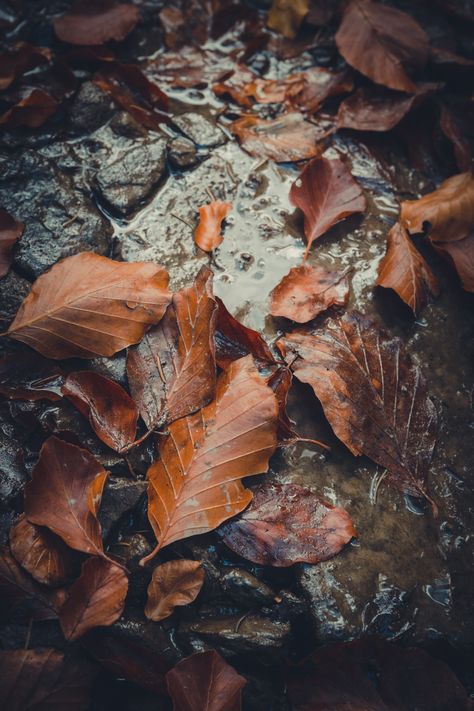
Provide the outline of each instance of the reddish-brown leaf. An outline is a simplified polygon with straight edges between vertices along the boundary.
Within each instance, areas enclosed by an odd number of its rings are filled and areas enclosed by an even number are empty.
[[[463,239],[469,235],[474,227],[474,177],[471,172],[466,172],[451,177],[444,181],[438,189],[417,200],[404,201],[401,205],[400,219],[403,226],[411,233],[421,233],[426,222],[428,226],[429,236],[432,241],[439,242],[450,242]]]
[[[378,268],[378,275],[376,284],[381,287],[393,289],[399,296],[412,310],[414,314],[418,315],[422,308],[432,301],[432,297],[438,295],[440,290],[439,283],[426,262],[414,245],[405,229],[397,222],[389,232],[387,239],[387,251]]]
[[[293,184],[290,191],[290,199],[293,205],[301,209],[305,215],[304,226],[305,236],[307,241],[306,258],[313,242],[335,224],[351,214],[366,211],[366,200],[360,187],[342,161],[338,159],[329,160],[323,157],[312,161],[306,166],[298,178]]]
[[[63,373],[57,365],[30,350],[26,350],[21,352],[11,353],[0,359],[0,394],[11,400],[21,399],[34,401],[42,399],[56,401],[62,399],[61,387],[63,380]]]
[[[0,279],[7,274],[11,266],[13,247],[23,233],[24,229],[24,224],[16,220],[5,210],[0,208]]]
[[[433,245],[437,252],[449,260],[456,270],[461,281],[463,288],[467,291],[474,292],[474,233],[463,239],[451,242],[434,242]]]
[[[112,562],[99,557],[92,557],[85,561],[82,567],[81,575],[70,588],[68,597],[60,612],[59,619],[63,633],[68,641],[73,641],[95,627],[112,625],[122,614],[128,590],[128,578],[123,569]]]
[[[103,555],[103,548],[100,525],[97,519],[97,514],[107,473],[92,455],[86,450],[54,437],[49,438],[41,448],[39,459],[33,471],[32,480],[25,488],[25,513],[28,520],[40,526],[45,526],[62,538],[67,545],[74,549],[87,553],[98,555]]]
[[[258,366],[262,365],[267,366],[275,363],[275,359],[266,342],[260,333],[243,325],[229,313],[222,300],[216,297],[218,306],[215,336],[216,362],[223,369],[227,369],[231,363],[249,354],[253,356]]]
[[[406,72],[415,69],[422,69],[428,60],[429,52],[428,39],[425,32],[411,16],[391,6],[369,0],[352,0],[346,7],[341,24],[335,38],[339,51],[347,62],[357,70],[377,83],[396,90],[411,92],[415,92],[417,88]]]
[[[49,93],[41,89],[27,89],[20,92],[20,95],[16,103],[0,115],[0,126],[11,127],[15,128],[22,126],[33,128],[37,128],[43,124],[55,113],[59,106],[59,102]]]
[[[347,279],[347,272],[329,271],[321,267],[314,267],[303,263],[301,266],[290,269],[290,271],[273,290],[270,295],[270,312],[274,317],[282,316],[299,323],[306,323],[333,305],[344,306],[347,302],[349,294],[349,287]]]
[[[288,567],[298,562],[314,564],[334,557],[356,534],[351,519],[345,510],[323,502],[310,489],[294,484],[278,484],[266,483],[253,490],[253,498],[248,508],[239,516],[220,527],[219,532],[227,546],[238,555],[255,563],[277,567]]]
[[[235,102],[246,108],[251,108],[253,104],[249,90],[249,86],[257,79],[256,75],[245,65],[238,64],[235,68],[224,80],[213,84],[212,89],[216,95],[225,99],[228,97],[232,98]]]
[[[177,52],[166,52],[149,61],[147,65],[147,74],[161,83],[165,82],[175,88],[186,88],[215,83],[228,75],[237,67],[228,55],[216,54],[215,52],[192,46],[185,46]]]
[[[427,497],[425,482],[429,470],[436,439],[437,425],[436,409],[427,394],[424,380],[418,367],[414,365],[399,339],[387,337],[372,321],[353,311],[340,319],[329,320],[325,327],[310,333],[292,333],[279,341],[278,345],[299,380],[311,385],[335,434],[354,455],[364,454],[386,469],[388,481],[402,491],[417,497]]]
[[[469,171],[473,162],[474,144],[474,106],[472,101],[468,101],[463,112],[463,107],[456,111],[454,108],[448,107],[445,103],[441,107],[439,126],[442,132],[451,143],[453,147],[454,154],[457,166],[460,171]]]
[[[231,364],[218,380],[215,400],[196,414],[178,420],[170,425],[168,435],[161,440],[158,458],[148,471],[148,516],[158,542],[154,551],[143,560],[142,564],[153,557],[160,549],[174,541],[213,530],[227,519],[243,510],[252,498],[251,492],[242,485],[241,478],[265,472],[268,467],[268,462],[277,445],[278,403],[274,394],[259,375],[250,355]]]
[[[96,673],[94,667],[81,659],[77,660],[70,656],[66,658],[64,654],[52,649],[44,648],[40,649],[0,650],[0,697],[4,711],[86,711],[90,704],[90,689]]]
[[[314,67],[301,73],[303,80],[301,86],[296,83],[289,89],[286,97],[290,104],[302,111],[313,114],[316,113],[323,103],[327,98],[352,91],[354,85],[353,80],[348,71],[334,72],[328,69],[321,67]]]
[[[80,371],[68,375],[62,387],[62,392],[90,423],[99,438],[108,446],[118,452],[122,452],[134,442],[137,428],[138,410],[132,398],[119,384],[108,378],[92,371]]]
[[[232,209],[232,205],[230,203],[218,201],[214,201],[209,204],[199,207],[199,213],[200,217],[199,222],[194,234],[194,239],[197,246],[204,251],[211,252],[221,244],[224,238],[221,233],[221,226],[223,221]]]
[[[151,263],[127,263],[117,262],[93,253],[85,252],[61,260],[35,281],[29,294],[23,302],[6,335],[26,343],[45,356],[56,359],[71,357],[91,358],[98,355],[109,356],[142,338],[146,330],[163,316],[171,296],[168,290],[168,274],[164,269]]]
[[[295,37],[304,18],[307,14],[309,10],[309,0],[273,0],[268,16],[267,23],[269,28],[277,32],[290,39]]]
[[[75,574],[77,567],[74,555],[61,539],[46,528],[41,527],[31,524],[23,514],[16,524],[10,529],[9,538],[11,551],[18,562],[38,583],[53,586],[59,586],[64,584]]]
[[[227,664],[217,652],[212,650],[194,654],[180,661],[166,676],[168,691],[172,699],[174,711],[241,711],[241,690],[246,683],[246,679],[238,674],[231,666]]]
[[[148,428],[152,429],[193,413],[207,404],[214,397],[216,382],[215,351],[214,338],[217,305],[212,293],[212,272],[207,268],[202,268],[196,278],[193,286],[181,290],[173,295],[172,301],[160,323],[149,331],[138,345],[129,351],[127,362],[127,374],[132,395]]]
[[[176,606],[181,606],[189,604],[195,600],[204,584],[205,574],[200,562],[191,560],[180,559],[167,562],[158,566],[153,570],[152,579],[148,587],[148,595],[145,614],[148,619],[158,622],[170,616],[173,612]]]
[[[122,41],[134,28],[140,19],[139,10],[132,4],[117,4],[112,0],[76,0],[73,5],[66,13],[55,20],[53,24],[56,35],[61,40],[70,44],[83,45],[99,45],[110,40]]]
[[[34,46],[25,42],[20,42],[11,49],[0,53],[0,90],[3,91],[9,87],[14,81],[25,73],[32,70],[41,65],[50,63],[51,57],[51,51],[46,48]]]

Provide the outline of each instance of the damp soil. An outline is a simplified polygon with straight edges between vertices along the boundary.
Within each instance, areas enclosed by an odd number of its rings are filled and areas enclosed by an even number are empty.
[[[289,413],[302,436],[327,441],[332,452],[301,442],[280,449],[271,461],[269,479],[306,485],[349,512],[359,535],[335,559],[313,566],[297,564],[290,569],[273,569],[252,565],[230,552],[215,533],[174,544],[159,555],[161,561],[183,556],[203,560],[207,584],[196,602],[159,624],[144,620],[143,609],[149,575],[136,564],[154,540],[146,519],[144,474],[153,452],[150,441],[131,457],[135,480],[122,460],[97,442],[85,423],[64,403],[0,402],[1,533],[3,541],[21,505],[21,490],[34,463],[40,443],[50,432],[73,432],[112,472],[101,514],[108,547],[125,561],[132,572],[130,595],[124,615],[111,629],[97,631],[87,643],[88,652],[97,657],[108,643],[140,645],[169,665],[191,652],[216,648],[249,680],[244,697],[245,710],[289,710],[279,669],[324,643],[377,634],[391,640],[420,645],[449,662],[470,690],[474,691],[473,553],[474,459],[473,296],[463,292],[447,265],[419,244],[442,283],[442,295],[417,318],[390,292],[374,289],[377,266],[384,253],[386,236],[402,199],[418,197],[451,173],[413,169],[401,139],[341,131],[325,152],[328,157],[342,156],[368,197],[368,213],[336,225],[310,252],[309,264],[350,270],[351,294],[347,309],[358,309],[401,338],[422,370],[441,418],[439,437],[428,486],[440,509],[437,518],[421,503],[385,486],[382,473],[369,459],[353,457],[332,435],[310,388],[296,383],[290,394]],[[61,257],[86,249],[127,261],[157,261],[169,270],[173,290],[189,284],[202,265],[209,263],[215,272],[214,289],[232,314],[248,326],[261,331],[271,343],[293,324],[268,316],[268,294],[290,268],[299,264],[305,251],[301,217],[289,203],[288,191],[300,168],[252,157],[243,151],[225,128],[231,110],[208,89],[169,89],[176,127],[148,133],[115,107],[85,76],[79,93],[51,124],[36,132],[4,134],[0,140],[0,201],[28,224],[9,276],[0,282],[0,319],[5,327],[28,290],[30,282]],[[94,690],[93,710],[169,708],[153,694],[104,671]],[[192,238],[199,206],[213,199],[228,200],[234,206],[225,224],[224,241],[212,259],[197,252]],[[23,646],[28,635],[31,647],[64,645],[54,622],[34,623],[13,620],[0,626],[3,647]],[[15,37],[46,45],[51,41],[50,18],[68,3],[34,3],[36,10],[14,29]],[[121,50],[127,60],[141,61],[164,51],[157,21],[149,21]],[[266,77],[277,78],[321,62],[327,64],[333,54],[323,48],[288,61],[265,55]],[[124,356],[97,360],[89,365],[124,382]],[[232,34],[219,38],[221,51],[232,52]],[[23,348],[10,342],[0,344],[1,351]]]

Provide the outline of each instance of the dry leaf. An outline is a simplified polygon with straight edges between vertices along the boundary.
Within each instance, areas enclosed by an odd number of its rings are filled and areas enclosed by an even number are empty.
[[[291,39],[295,37],[305,16],[307,15],[309,8],[309,0],[273,0],[271,8],[268,15],[267,24],[269,28]]]
[[[433,245],[437,252],[449,260],[456,270],[461,281],[463,288],[467,291],[474,292],[474,233],[463,239],[451,242],[434,242]]]
[[[158,566],[153,570],[152,579],[148,587],[148,595],[145,614],[148,619],[158,622],[170,616],[173,612],[176,606],[188,605],[196,599],[203,585],[205,578],[205,574],[200,562],[190,560],[180,559],[169,561]]]
[[[132,4],[117,4],[111,0],[76,0],[71,8],[63,15],[55,20],[53,24],[56,35],[61,41],[79,45],[99,45],[110,40],[122,41],[134,28],[140,19],[139,10]]]
[[[223,221],[232,209],[232,205],[230,203],[218,201],[214,201],[209,204],[200,207],[199,210],[200,219],[194,235],[194,239],[197,246],[204,251],[211,252],[221,244],[224,238],[221,233],[221,226]]]
[[[23,233],[24,229],[24,224],[16,220],[4,209],[0,209],[0,278],[6,275],[11,267],[13,248],[16,243]]]
[[[265,367],[275,363],[275,359],[266,342],[260,333],[243,325],[229,313],[222,300],[216,297],[218,306],[215,336],[216,362],[223,369],[227,369],[231,363],[249,354],[253,356],[257,365]]]
[[[170,300],[168,289],[168,274],[164,269],[151,263],[129,263],[117,262],[93,253],[85,252],[61,260],[36,280],[18,312],[6,335],[24,342],[45,356],[56,359],[71,357],[91,358],[98,355],[110,357],[116,352],[141,339],[148,327],[160,320]]]

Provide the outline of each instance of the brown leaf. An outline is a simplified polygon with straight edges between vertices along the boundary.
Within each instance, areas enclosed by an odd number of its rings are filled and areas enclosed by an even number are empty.
[[[418,367],[414,365],[399,339],[387,337],[373,322],[355,311],[339,319],[328,320],[326,326],[311,333],[293,333],[280,340],[278,346],[298,379],[311,385],[335,434],[354,455],[364,454],[387,470],[387,481],[405,493],[430,500],[424,488],[436,440],[437,424],[436,409],[427,394],[424,380]]]
[[[211,252],[221,244],[224,238],[221,233],[221,226],[223,221],[232,209],[231,203],[218,201],[212,201],[211,203],[200,207],[199,210],[200,217],[199,222],[194,234],[194,239],[197,246],[204,251]]]
[[[73,5],[66,13],[55,20],[53,24],[56,35],[61,40],[70,44],[83,45],[99,45],[110,40],[121,41],[133,30],[140,18],[139,10],[132,4],[117,4],[111,0],[76,0]]]
[[[133,400],[119,384],[108,378],[92,371],[80,371],[68,375],[62,387],[62,392],[90,423],[98,437],[108,446],[117,452],[121,452],[131,445],[135,439],[138,416],[138,410]]]
[[[257,564],[279,567],[288,567],[298,562],[314,564],[334,557],[356,534],[351,519],[345,510],[323,502],[310,489],[294,484],[278,484],[266,483],[253,490],[253,498],[248,508],[239,516],[220,527],[219,532],[227,546],[236,554]]]
[[[399,91],[416,92],[416,87],[406,72],[414,69],[422,69],[428,60],[429,52],[428,39],[425,32],[411,16],[391,6],[369,0],[353,0],[346,7],[341,24],[335,36],[337,46],[341,54],[349,64],[376,83]]]
[[[229,128],[231,132],[237,136],[243,149],[251,155],[260,158],[268,158],[277,162],[295,162],[309,159],[321,155],[325,148],[324,139],[328,136],[328,131],[306,120],[302,114],[294,112],[286,114],[278,118],[269,120],[261,119],[253,115],[245,115],[230,124]]]
[[[6,711],[87,711],[90,703],[90,690],[96,671],[88,662],[65,655],[53,649],[28,649],[0,650],[0,697],[3,703],[2,708]]]
[[[20,42],[11,49],[0,52],[0,90],[3,91],[9,87],[14,81],[25,73],[32,70],[41,65],[50,63],[51,57],[51,51],[46,48],[34,46],[25,42]]]
[[[348,71],[334,72],[323,67],[313,67],[301,73],[303,80],[301,85],[294,83],[287,93],[286,97],[292,106],[302,111],[312,114],[316,113],[327,98],[352,91],[354,84],[353,80]]]
[[[432,301],[432,297],[438,295],[440,291],[439,283],[426,262],[414,245],[405,229],[397,222],[389,232],[387,239],[387,251],[378,268],[378,275],[376,284],[381,287],[393,289],[399,296],[412,310],[415,316],[419,314],[422,308]]]
[[[11,400],[28,400],[33,401],[42,399],[56,401],[62,399],[61,387],[63,380],[63,373],[57,365],[30,350],[11,353],[0,359],[0,394]]]
[[[98,355],[110,356],[142,338],[148,327],[160,320],[170,300],[168,289],[168,274],[164,269],[151,263],[127,263],[117,262],[93,253],[85,252],[61,260],[37,279],[20,308],[7,333],[12,338],[25,342],[46,357],[57,359],[72,357],[92,358]]]
[[[417,200],[402,201],[400,217],[401,224],[411,233],[421,233],[426,222],[429,226],[429,236],[432,241],[439,242],[450,242],[463,239],[468,236],[474,226],[474,177],[469,171],[451,177],[444,181],[438,189]]]
[[[166,676],[168,692],[173,701],[173,708],[177,711],[241,711],[241,691],[247,680],[238,674],[231,666],[227,664],[217,652],[213,650],[197,653],[180,661]]]
[[[16,220],[5,210],[0,208],[0,279],[7,274],[11,266],[13,247],[23,233],[24,229],[24,224]]]
[[[474,292],[474,233],[463,239],[451,242],[434,242],[433,245],[437,252],[450,261],[456,270],[461,281],[463,288],[467,291]]]
[[[225,100],[229,97],[242,106],[246,108],[251,108],[253,104],[249,87],[258,80],[256,75],[245,65],[238,64],[231,72],[230,76],[226,76],[224,80],[213,84],[212,89],[215,94]]]
[[[206,85],[211,83],[217,82],[230,74],[237,67],[228,55],[219,55],[214,52],[197,47],[185,46],[177,52],[166,52],[149,61],[147,65],[147,74],[161,83],[165,82],[175,88],[187,88]]]
[[[453,151],[457,166],[460,171],[469,171],[473,162],[474,146],[474,106],[472,102],[466,102],[466,106],[457,111],[453,108],[449,107],[443,103],[441,107],[439,126],[442,132],[451,143],[453,147]]]
[[[129,351],[127,361],[127,374],[132,395],[148,428],[152,429],[193,413],[208,403],[214,396],[216,384],[216,375],[214,337],[217,305],[212,293],[212,272],[207,268],[202,268],[196,278],[193,286],[181,290],[173,295],[172,301],[160,323],[149,331],[138,345]]]
[[[60,538],[47,529],[31,524],[23,514],[15,525],[10,529],[9,538],[11,551],[18,562],[37,582],[45,585],[58,586],[65,584],[76,572],[76,561],[72,552]]]
[[[347,302],[349,294],[349,287],[347,279],[347,272],[329,271],[321,267],[314,267],[303,263],[301,266],[290,269],[288,273],[273,290],[270,295],[270,314],[275,317],[282,316],[299,323],[306,323],[333,305],[344,306]]]
[[[267,23],[269,28],[291,39],[295,37],[305,16],[308,12],[309,8],[309,0],[273,0],[271,8],[268,15]]]
[[[158,566],[153,570],[152,579],[148,587],[148,595],[145,614],[148,619],[158,622],[170,616],[173,612],[176,606],[188,605],[196,599],[203,585],[205,578],[205,574],[200,562],[191,560],[180,559],[169,561]]]
[[[170,425],[168,435],[161,441],[158,458],[148,470],[148,516],[158,542],[154,551],[140,562],[143,564],[154,556],[160,549],[174,541],[213,530],[225,520],[243,510],[251,499],[251,492],[242,485],[240,478],[266,472],[268,461],[277,446],[278,404],[274,394],[259,375],[250,355],[231,364],[226,372],[222,373],[218,381],[215,400],[196,414],[176,421]]]
[[[80,576],[69,589],[69,595],[60,612],[59,619],[63,633],[68,641],[73,641],[95,627],[112,625],[122,614],[128,589],[128,578],[123,569],[112,562],[98,557],[92,557],[84,562]]]
[[[260,333],[243,325],[229,313],[221,299],[215,297],[218,306],[215,336],[216,362],[224,371],[235,361],[249,354],[253,356],[258,367],[276,363],[275,359],[266,342]]]
[[[366,200],[360,187],[342,161],[338,159],[331,160],[323,158],[311,161],[290,188],[290,200],[293,205],[301,209],[305,215],[304,226],[305,236],[307,241],[306,258],[313,242],[335,224],[351,214],[366,211]]]
[[[91,454],[86,450],[54,437],[49,438],[41,448],[39,459],[33,471],[32,480],[25,488],[25,513],[28,520],[40,526],[45,526],[63,539],[66,544],[72,548],[90,554],[103,555],[103,547],[97,514],[107,473]]]
[[[59,102],[47,92],[42,89],[26,89],[21,92],[16,103],[0,115],[0,126],[11,127],[15,128],[22,126],[33,128],[37,128],[46,122],[56,111],[59,106]]]

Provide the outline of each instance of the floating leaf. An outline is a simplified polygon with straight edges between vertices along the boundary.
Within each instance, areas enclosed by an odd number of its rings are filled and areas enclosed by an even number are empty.
[[[56,35],[61,40],[70,44],[83,45],[99,45],[110,40],[121,41],[133,30],[140,18],[139,10],[132,4],[117,4],[111,0],[76,0],[71,8],[63,15],[55,20],[53,24]]]
[[[153,570],[152,579],[148,587],[148,597],[145,612],[147,618],[156,622],[163,620],[172,614],[176,606],[181,606],[189,604],[195,600],[204,584],[205,574],[200,562],[191,560],[180,559],[167,562],[158,566]]]
[[[293,268],[283,278],[270,294],[270,313],[274,316],[282,316],[299,323],[306,323],[333,305],[344,306],[347,302],[349,294],[349,288],[347,280],[347,272],[329,271],[321,267],[313,267],[303,263],[301,266]]]
[[[24,224],[16,220],[4,209],[0,209],[0,278],[6,275],[10,268],[12,261],[12,254],[14,246],[23,233],[24,229]]]
[[[269,28],[291,39],[295,37],[304,18],[307,14],[309,10],[309,0],[273,0],[268,16],[267,24]]]
[[[224,238],[221,233],[221,226],[223,221],[232,209],[232,205],[230,203],[218,201],[214,201],[199,208],[200,219],[194,235],[194,239],[197,246],[204,251],[211,252],[221,244]]]
[[[258,366],[267,366],[275,363],[275,359],[268,345],[260,333],[243,325],[229,313],[222,300],[216,297],[218,306],[215,336],[216,360],[220,368],[226,369],[233,362],[249,354],[253,356]]]

